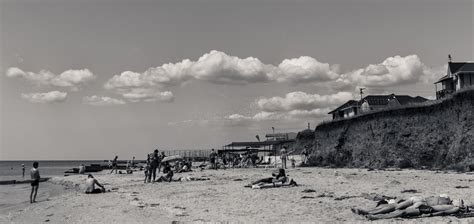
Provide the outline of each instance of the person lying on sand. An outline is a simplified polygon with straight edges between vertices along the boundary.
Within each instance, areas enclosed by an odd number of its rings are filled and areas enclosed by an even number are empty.
[[[246,186],[251,186],[256,185],[270,183],[283,183],[287,182],[287,178],[286,174],[285,169],[280,168],[279,170],[278,168],[278,172],[274,172],[272,173],[272,177],[264,178],[257,180]]]
[[[89,174],[87,179],[86,182],[86,189],[85,193],[87,194],[91,194],[104,193],[105,191],[105,187],[98,182],[93,176],[94,175]],[[101,189],[95,188],[96,183]]]
[[[196,177],[189,176],[185,177],[180,177],[176,179],[172,180],[173,181],[179,182],[192,181],[203,181],[210,180],[210,178],[200,177]]]
[[[371,210],[367,210],[359,209],[355,208],[351,209],[354,213],[362,215],[366,215],[369,220],[386,219],[402,217],[410,217],[419,216],[423,214],[430,214],[430,216],[437,216],[444,215],[455,214],[461,211],[465,211],[467,208],[462,200],[457,200],[453,201],[446,195],[439,195],[441,196],[429,197],[425,198],[421,197],[412,197],[407,200],[401,200],[397,202],[393,199],[388,202],[384,203],[379,202],[377,208]]]
[[[244,186],[247,187],[252,187],[253,189],[266,188],[271,187],[292,186],[297,186],[296,182],[292,179],[289,183],[287,183],[288,179],[286,175],[285,169],[281,168],[277,170],[279,171],[277,172],[273,172],[272,175],[274,177],[263,178],[253,182],[251,184]]]
[[[298,186],[296,182],[292,179],[287,183],[276,182],[274,183],[261,183],[256,185],[252,185],[251,189],[257,189],[270,188],[285,187],[289,187]]]

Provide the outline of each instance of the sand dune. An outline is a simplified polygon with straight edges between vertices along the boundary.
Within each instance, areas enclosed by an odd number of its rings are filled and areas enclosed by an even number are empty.
[[[255,223],[266,222],[368,222],[364,217],[353,214],[349,208],[356,206],[367,208],[375,207],[375,202],[369,199],[371,196],[382,195],[405,198],[416,195],[428,196],[446,193],[455,198],[461,197],[472,203],[474,199],[473,189],[474,175],[451,173],[437,173],[433,171],[416,171],[412,170],[396,171],[372,171],[349,169],[296,168],[287,170],[288,175],[297,181],[300,186],[294,187],[255,190],[242,187],[252,180],[270,175],[272,169],[246,169],[208,170],[176,175],[181,176],[209,177],[209,181],[199,181],[143,184],[143,173],[127,175],[100,173],[94,176],[112,192],[98,195],[87,195],[83,193],[86,176],[80,175],[53,178],[50,182],[67,187],[67,193],[47,198],[38,198],[42,203],[26,204],[24,208],[6,212],[0,215],[0,222],[33,223],[46,221],[53,223],[166,223],[174,221],[197,222],[236,222],[234,221]],[[474,223],[474,218],[459,219],[455,217],[433,217],[407,220],[399,219],[377,221],[373,223],[395,223],[400,221],[422,223],[450,222],[459,223]],[[404,190],[415,190],[419,193],[400,193]],[[470,188],[456,188],[456,186],[467,186]],[[314,192],[303,192],[308,189],[314,190]]]

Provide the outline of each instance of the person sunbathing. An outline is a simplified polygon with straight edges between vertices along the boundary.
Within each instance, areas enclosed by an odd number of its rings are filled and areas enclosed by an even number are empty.
[[[262,184],[271,183],[283,183],[287,182],[287,178],[286,174],[285,169],[280,168],[278,171],[279,172],[274,172],[272,173],[272,177],[264,178],[257,180],[251,183],[249,186]]]
[[[461,213],[469,213],[469,207],[465,206],[463,200],[460,199],[455,201],[451,204],[430,206],[426,205],[421,205],[417,208],[411,206],[406,208],[402,210],[397,210],[393,212],[387,214],[369,215],[366,217],[370,220],[386,219],[397,218],[402,217],[400,218],[415,217],[420,216],[424,214],[428,214],[430,216],[443,216]]]
[[[190,181],[203,181],[210,180],[210,178],[200,177],[196,177],[189,176],[185,177],[180,177],[176,179],[172,180],[175,181],[179,182]]]
[[[438,196],[430,197],[425,198],[417,196],[411,197],[407,200],[399,200],[397,201],[393,199],[384,202],[384,200],[378,203],[375,209],[370,210],[366,210],[354,208],[351,209],[354,213],[362,215],[371,215],[384,214],[392,212],[398,210],[402,210],[410,207],[413,208],[417,208],[422,205],[431,206],[442,205],[446,205],[451,204],[451,199],[446,195],[442,195]]]
[[[251,184],[244,186],[246,187],[250,187],[255,189],[258,188],[278,187],[285,186],[297,186],[297,184],[292,178],[289,183],[286,174],[285,169],[281,168],[277,172],[273,172],[272,175],[274,177],[263,178],[253,182]]]
[[[460,200],[453,201],[446,195],[442,195],[438,196],[424,198],[422,197],[412,197],[407,200],[402,200],[396,201],[392,199],[387,202],[383,203],[378,202],[377,208],[370,210],[366,210],[354,208],[351,209],[354,213],[362,215],[366,215],[369,220],[386,219],[402,217],[408,217],[419,216],[423,214],[429,214],[432,216],[446,215],[458,213],[460,211],[465,209],[464,203]]]

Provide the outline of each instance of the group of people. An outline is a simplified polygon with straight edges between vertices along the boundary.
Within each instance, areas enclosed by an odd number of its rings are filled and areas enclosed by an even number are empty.
[[[162,161],[166,156],[164,152],[163,151],[160,155],[158,149],[155,149],[153,153],[147,155],[147,157],[145,169],[145,178],[144,182],[147,183],[155,182],[156,177],[156,173],[157,169],[159,174],[163,166],[163,171],[167,171],[166,167],[169,166],[169,163],[163,162]],[[172,176],[174,174],[168,174]],[[162,179],[161,177],[158,179]]]
[[[418,196],[412,197],[406,200],[396,200],[392,199],[387,201],[385,200],[380,201],[374,209],[367,210],[356,208],[351,209],[353,213],[366,216],[370,220],[398,218],[418,217],[423,215],[434,216],[440,216],[456,214],[462,212],[469,212],[469,207],[465,205],[462,199],[453,200],[447,195],[443,195],[438,196],[426,197],[420,197]]]

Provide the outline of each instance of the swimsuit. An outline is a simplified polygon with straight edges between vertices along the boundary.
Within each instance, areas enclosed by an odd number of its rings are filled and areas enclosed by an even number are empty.
[[[39,186],[39,179],[36,179],[31,182],[31,186]]]

